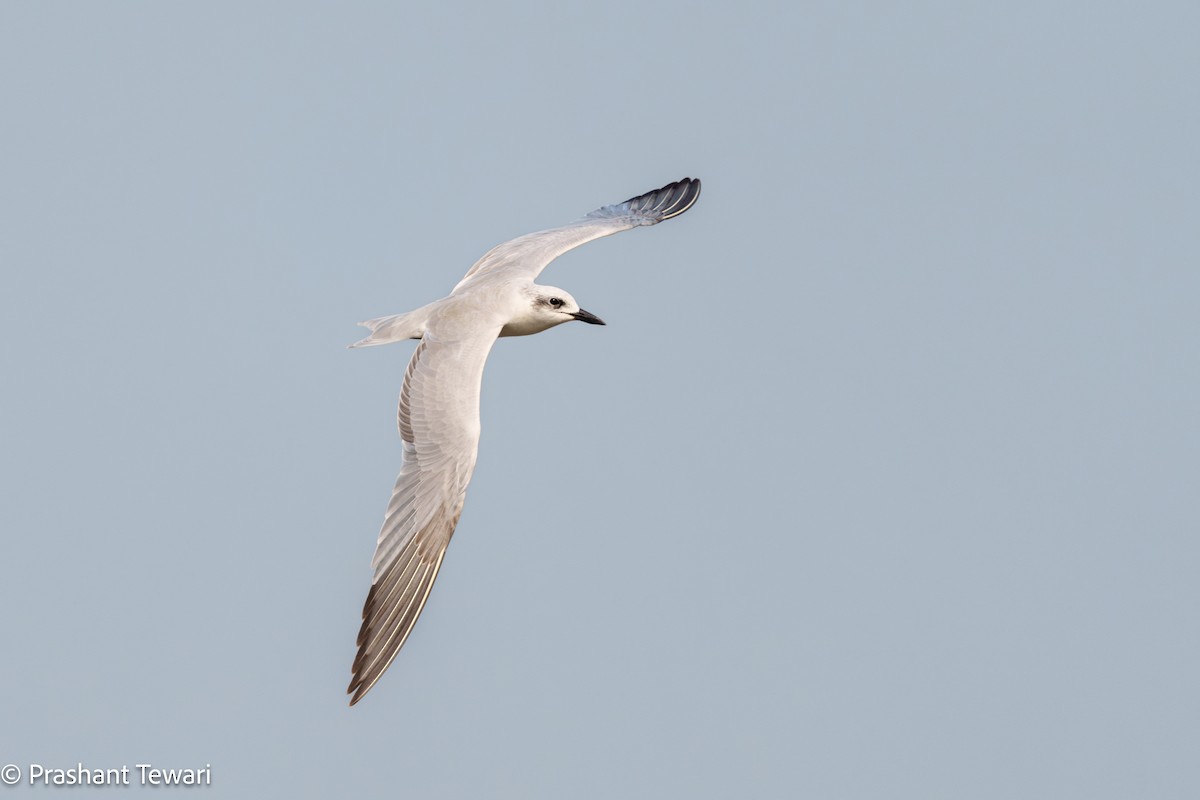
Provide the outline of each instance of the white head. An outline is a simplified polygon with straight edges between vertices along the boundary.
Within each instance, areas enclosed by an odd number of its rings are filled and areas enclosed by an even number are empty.
[[[501,336],[527,335],[540,332],[560,324],[574,320],[600,325],[605,324],[601,319],[582,309],[570,294],[560,288],[531,284],[525,293],[528,305],[502,329]]]

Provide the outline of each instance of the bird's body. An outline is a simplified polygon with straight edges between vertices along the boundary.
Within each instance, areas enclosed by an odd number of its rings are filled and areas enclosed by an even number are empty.
[[[365,604],[350,687],[351,704],[358,702],[386,670],[411,631],[427,599],[458,520],[475,463],[479,433],[479,397],[484,364],[497,337],[531,335],[572,320],[604,325],[600,319],[583,310],[566,291],[533,282],[555,257],[588,241],[638,226],[651,225],[684,212],[699,198],[700,181],[685,179],[617,205],[603,207],[564,227],[528,234],[495,247],[479,260],[448,296],[408,313],[364,321],[372,334],[351,347],[370,346],[408,339],[420,339],[406,371],[399,401],[398,421],[403,448],[403,465],[392,494],[373,560],[374,578]]]

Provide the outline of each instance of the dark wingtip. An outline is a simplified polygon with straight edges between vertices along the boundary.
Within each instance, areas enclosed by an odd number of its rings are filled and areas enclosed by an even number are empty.
[[[689,209],[699,197],[701,188],[700,180],[686,177],[650,192],[631,198],[623,203],[641,212],[657,216],[660,221],[680,215]]]
[[[359,667],[356,663],[354,670],[354,675],[346,690],[346,693],[352,695],[348,705],[353,706],[358,703],[371,687],[366,683],[364,675],[359,673]]]
[[[358,650],[351,668],[353,676],[351,681],[346,690],[347,694],[352,694],[349,705],[354,706],[365,694],[368,687],[364,688],[365,677],[361,672],[367,659],[367,648],[366,644],[371,630],[371,613],[376,599],[377,585],[373,584],[370,589],[363,607],[362,620],[356,643]]]

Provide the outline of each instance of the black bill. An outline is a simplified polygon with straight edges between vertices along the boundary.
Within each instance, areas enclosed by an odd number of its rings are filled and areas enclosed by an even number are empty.
[[[573,314],[572,315],[575,320],[576,320],[596,325],[603,325],[607,324],[603,320],[587,311],[581,309]]]

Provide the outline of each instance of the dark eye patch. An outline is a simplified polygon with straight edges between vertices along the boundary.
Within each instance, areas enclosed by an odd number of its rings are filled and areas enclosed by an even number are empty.
[[[553,307],[558,307],[562,305],[564,301],[560,298],[555,297],[551,297],[549,300],[550,305],[555,306]]]

